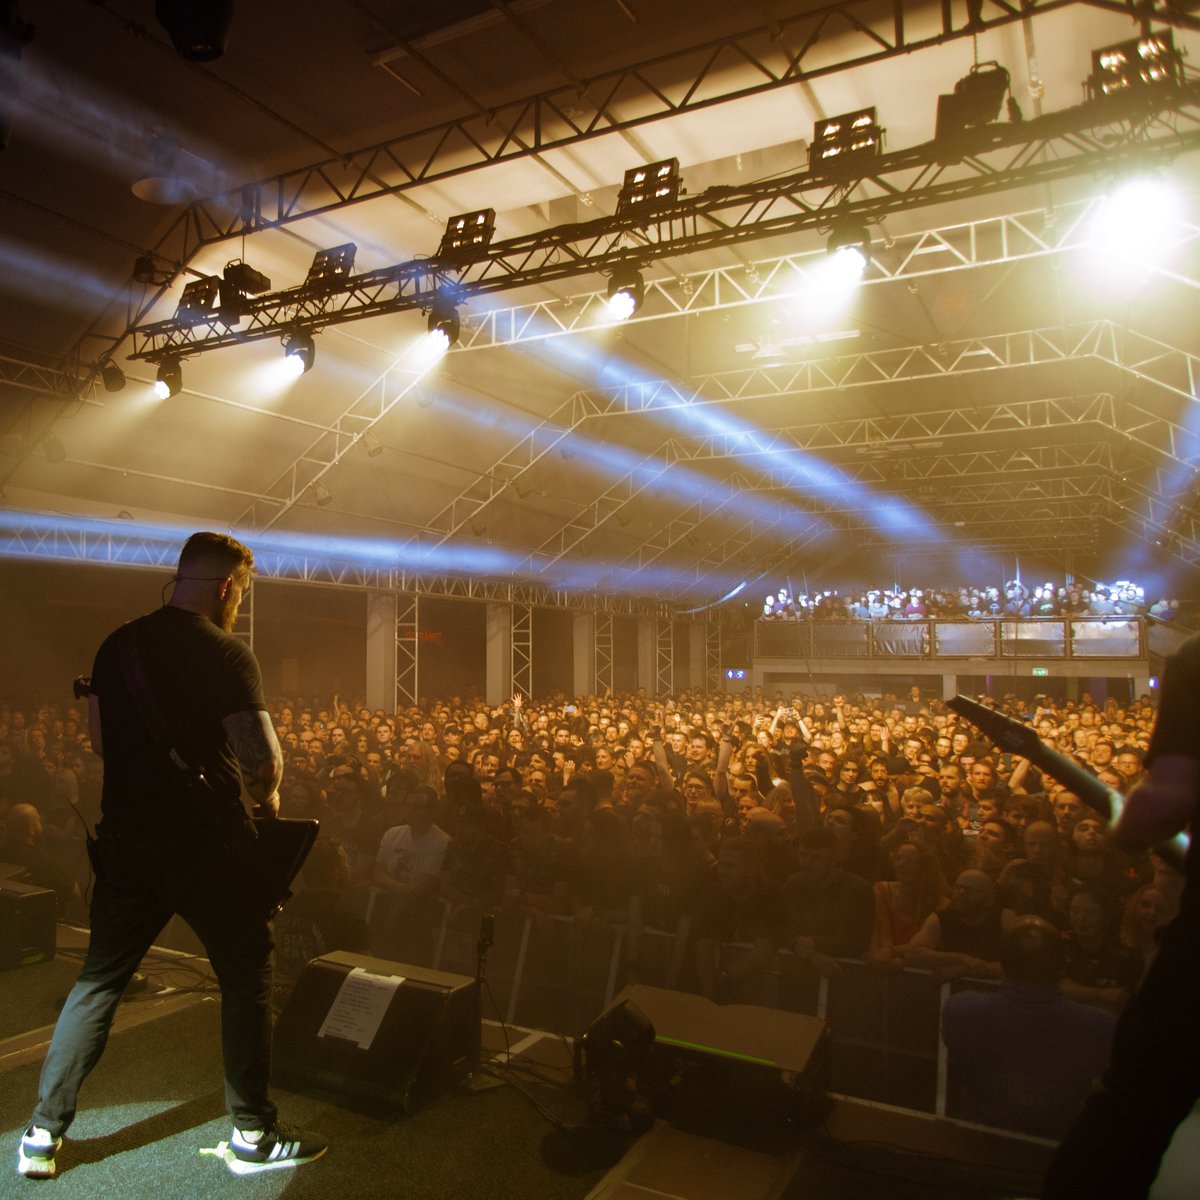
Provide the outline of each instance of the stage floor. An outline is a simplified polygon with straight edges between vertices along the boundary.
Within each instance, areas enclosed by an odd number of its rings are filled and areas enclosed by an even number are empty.
[[[513,1084],[477,1091],[452,1089],[410,1116],[380,1115],[331,1097],[276,1089],[283,1118],[326,1134],[331,1150],[321,1161],[300,1169],[236,1179],[212,1152],[230,1132],[223,1105],[216,991],[203,958],[157,949],[145,963],[146,985],[122,1003],[107,1052],[85,1087],[78,1119],[60,1156],[56,1197],[239,1195],[354,1198],[400,1196],[418,1200],[719,1200],[856,1200],[891,1195],[921,1199],[1035,1196],[1050,1145],[850,1098],[837,1097],[823,1127],[762,1148],[657,1123],[640,1138],[562,1131],[586,1121],[587,1097],[572,1079],[570,1042],[559,1035],[483,1022],[485,1067]],[[0,975],[0,1138],[11,1165],[0,1168],[0,1196],[33,1187],[15,1175],[15,1145],[36,1095],[37,1075],[58,1007],[71,984],[87,932],[60,926],[60,958]]]

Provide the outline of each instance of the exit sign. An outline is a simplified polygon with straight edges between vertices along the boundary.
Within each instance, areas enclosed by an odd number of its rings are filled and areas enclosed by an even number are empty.
[[[1049,672],[1048,668],[1044,667],[1032,667],[1032,676],[1047,676]]]

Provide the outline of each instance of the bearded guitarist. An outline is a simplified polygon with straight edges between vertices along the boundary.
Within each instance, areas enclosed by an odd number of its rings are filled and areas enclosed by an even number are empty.
[[[270,893],[246,848],[257,836],[240,802],[244,787],[261,819],[277,815],[282,758],[263,696],[260,668],[248,646],[230,633],[253,573],[253,554],[245,545],[221,533],[192,534],[181,551],[170,602],[109,635],[95,658],[89,707],[91,741],[105,762],[101,823],[91,851],[96,874],[87,957],[57,1022],[41,1076],[37,1105],[21,1143],[18,1168],[27,1177],[53,1176],[63,1136],[75,1116],[78,1089],[101,1055],[118,1002],[136,968],[171,916],[179,913],[201,938],[220,985],[226,1102],[233,1121],[226,1162],[237,1174],[298,1165],[325,1153],[323,1140],[280,1123],[269,1095],[271,1028],[271,915],[278,897]]]

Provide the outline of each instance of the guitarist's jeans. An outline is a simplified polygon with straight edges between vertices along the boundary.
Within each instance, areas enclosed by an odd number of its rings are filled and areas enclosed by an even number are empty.
[[[97,877],[91,909],[91,939],[84,965],[60,1015],[43,1068],[32,1122],[59,1137],[73,1121],[80,1085],[102,1054],[116,1007],[138,964],[174,912],[184,918],[203,942],[222,990],[222,1038],[227,1106],[238,1128],[259,1130],[272,1124],[276,1111],[268,1096],[271,1034],[271,931],[267,914],[248,872],[213,835],[204,836],[191,828],[151,838],[102,832],[97,849]]]
[[[1175,1129],[1190,1112],[1200,1093],[1200,1032],[1197,1028],[1197,997],[1200,991],[1200,899],[1189,881],[1182,914],[1169,925],[1158,955],[1116,1025],[1109,1067],[1064,1138],[1052,1162],[1041,1193],[1044,1200],[1131,1200],[1147,1196]]]

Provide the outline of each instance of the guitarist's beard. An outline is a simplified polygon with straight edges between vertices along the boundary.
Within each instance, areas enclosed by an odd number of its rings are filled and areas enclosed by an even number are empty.
[[[227,632],[232,632],[238,613],[240,605],[241,595],[235,588],[230,587],[220,602],[220,608],[215,619],[220,628]]]

